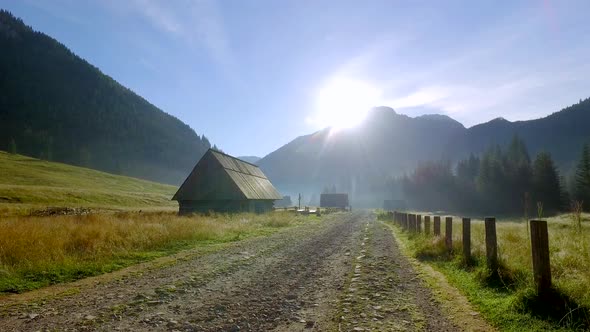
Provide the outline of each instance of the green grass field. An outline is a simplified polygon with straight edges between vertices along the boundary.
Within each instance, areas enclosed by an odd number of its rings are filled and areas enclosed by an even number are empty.
[[[19,155],[15,155],[0,151],[0,216],[28,214],[30,210],[41,209],[49,206],[62,207],[84,207],[109,210],[131,210],[135,209],[152,210],[172,210],[177,207],[177,203],[170,200],[177,188],[173,186],[127,177],[114,175],[89,169],[35,159]]]

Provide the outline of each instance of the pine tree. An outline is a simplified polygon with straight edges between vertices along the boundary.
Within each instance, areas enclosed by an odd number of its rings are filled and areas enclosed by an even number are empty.
[[[17,154],[17,148],[16,143],[14,139],[11,139],[10,146],[10,150],[9,150],[11,154]]]
[[[504,164],[504,174],[506,183],[503,187],[503,195],[506,200],[506,208],[512,212],[520,211],[522,207],[522,198],[525,193],[531,191],[531,183],[533,172],[528,151],[524,141],[515,135],[505,155]]]
[[[540,202],[542,203],[545,211],[552,212],[556,212],[560,210],[562,206],[562,201],[563,197],[562,192],[562,188],[557,170],[550,154],[545,152],[541,152],[537,156],[534,162],[532,179],[533,195],[533,200],[535,203]]]
[[[584,210],[590,210],[590,148],[588,144],[585,144],[583,148],[581,157],[576,170],[574,188],[574,199],[579,202],[583,202]]]
[[[571,199],[570,192],[568,189],[568,184],[565,177],[561,176],[560,177],[559,181],[560,179],[561,199],[561,210],[564,211],[569,211],[569,210],[571,206]]]
[[[479,172],[480,162],[479,158],[472,153],[469,158],[464,160],[459,161],[457,165],[457,177],[465,181],[473,182],[477,176]]]
[[[522,139],[518,135],[514,135],[507,152],[506,157],[509,162],[516,165],[525,164],[530,164],[530,159],[526,145]]]
[[[211,144],[207,137],[206,138],[204,134],[201,136],[201,140],[206,149],[207,149],[211,148]]]

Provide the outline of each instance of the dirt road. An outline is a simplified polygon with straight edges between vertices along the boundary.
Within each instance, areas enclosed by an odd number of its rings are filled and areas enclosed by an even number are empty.
[[[218,249],[196,249],[156,264],[145,264],[116,273],[31,293],[0,298],[0,331],[113,331],[161,330],[166,331],[398,331],[453,331],[458,330],[439,310],[429,291],[417,276],[409,263],[400,253],[390,231],[366,211],[325,216],[323,222],[285,230],[268,237],[244,240]]]

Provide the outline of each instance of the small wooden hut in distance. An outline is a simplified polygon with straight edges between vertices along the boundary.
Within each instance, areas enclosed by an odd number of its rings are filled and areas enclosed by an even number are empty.
[[[172,199],[179,202],[179,214],[188,214],[197,212],[204,213],[211,211],[220,212],[250,212],[261,213],[273,210],[274,201],[283,198],[264,174],[257,166],[210,148],[199,161]]]
[[[337,208],[345,210],[349,207],[349,199],[347,193],[325,193],[320,195],[320,207],[331,208]]]

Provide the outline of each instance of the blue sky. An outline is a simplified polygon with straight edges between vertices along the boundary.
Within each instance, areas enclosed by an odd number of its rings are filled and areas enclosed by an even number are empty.
[[[425,113],[448,114],[468,127],[500,116],[512,121],[542,117],[590,96],[590,25],[588,21],[590,0],[472,1],[348,1],[226,0],[222,1],[156,0],[0,0],[0,7],[9,10],[34,28],[55,38],[106,73],[165,111],[181,119],[230,154],[263,156],[295,138],[329,125],[330,119],[318,118],[318,93],[337,80],[350,80],[371,85],[370,104],[391,106],[399,112],[413,116]]]

